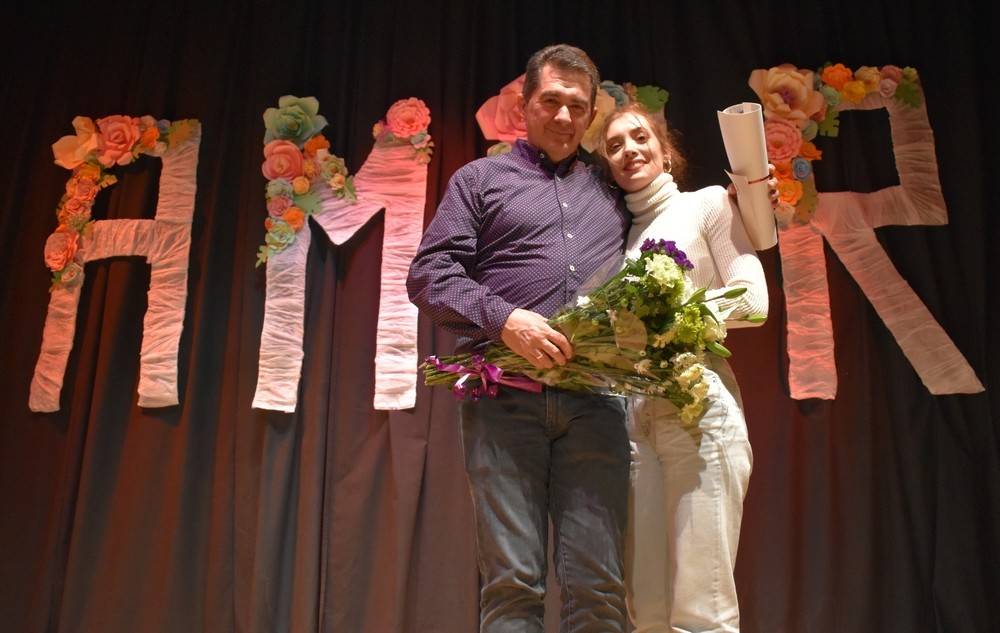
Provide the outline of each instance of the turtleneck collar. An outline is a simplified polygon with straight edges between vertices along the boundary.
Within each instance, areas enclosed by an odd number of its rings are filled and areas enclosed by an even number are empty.
[[[678,188],[671,175],[665,172],[659,175],[645,187],[638,191],[626,194],[624,198],[628,209],[636,220],[652,211],[661,211],[665,208],[664,203],[677,192]]]
[[[515,148],[521,155],[534,164],[538,165],[544,170],[557,176],[562,177],[566,176],[573,168],[574,164],[579,156],[579,150],[578,150],[562,160],[557,162],[553,162],[546,153],[522,139],[518,139],[515,143]]]

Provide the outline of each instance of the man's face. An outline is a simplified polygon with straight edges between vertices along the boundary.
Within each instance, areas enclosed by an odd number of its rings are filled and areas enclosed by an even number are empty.
[[[519,99],[524,116],[528,141],[548,156],[550,160],[557,162],[576,152],[583,135],[596,115],[596,107],[592,107],[590,100],[591,81],[588,75],[582,72],[566,71],[547,65],[541,69],[539,85],[529,99],[525,101],[522,94]]]

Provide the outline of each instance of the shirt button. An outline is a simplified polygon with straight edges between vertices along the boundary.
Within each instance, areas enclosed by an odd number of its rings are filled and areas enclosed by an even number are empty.
[[[566,236],[569,239],[573,239],[573,237],[574,237],[572,233],[567,233]]]
[[[575,269],[575,265],[570,265],[569,268],[570,271],[575,272],[576,268]]]
[[[568,207],[568,203],[564,203],[566,202],[562,203],[562,205],[565,209],[566,208]]]

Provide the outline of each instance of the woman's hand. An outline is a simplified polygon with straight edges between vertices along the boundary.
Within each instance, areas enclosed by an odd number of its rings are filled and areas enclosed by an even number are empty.
[[[771,205],[773,209],[776,209],[779,203],[778,190],[778,179],[774,176],[775,172],[775,165],[768,163],[768,178],[767,182],[769,190],[768,194]],[[737,195],[737,191],[735,185],[730,183],[727,189],[728,194],[735,197]]]

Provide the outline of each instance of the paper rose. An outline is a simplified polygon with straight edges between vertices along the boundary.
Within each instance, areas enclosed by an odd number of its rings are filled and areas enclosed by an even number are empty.
[[[68,169],[72,169],[84,162],[89,154],[96,151],[98,146],[95,123],[88,117],[76,116],[72,123],[77,134],[62,137],[52,146],[56,164]]]
[[[783,64],[766,70],[758,69],[752,72],[749,81],[750,86],[760,98],[763,105],[765,118],[780,118],[789,120],[803,127],[809,119],[820,115],[825,109],[825,101],[822,95],[814,89],[814,72],[807,70],[800,70],[789,64]]]
[[[297,231],[304,227],[306,219],[306,215],[302,209],[292,206],[283,215],[282,220],[287,224],[292,227],[293,230]]]
[[[394,136],[398,138],[408,138],[422,131],[426,131],[430,123],[430,111],[423,101],[413,96],[396,102],[391,106],[386,115],[386,125]]]
[[[138,118],[128,117],[120,115],[114,115],[97,120],[98,133],[98,160],[105,167],[110,167],[115,164],[126,165],[134,160],[133,147],[139,140],[141,135]]]
[[[59,274],[59,282],[65,287],[76,287],[82,280],[83,267],[75,262],[69,262],[62,270]]]
[[[61,225],[72,229],[78,232],[82,232],[90,220],[92,202],[76,198],[68,198],[57,213],[57,218]]]
[[[267,144],[276,139],[288,141],[301,148],[305,142],[327,125],[327,120],[319,114],[319,101],[314,97],[308,97],[300,98],[294,95],[286,95],[278,99],[278,108],[269,108],[265,110],[263,117],[265,128],[264,143]]]
[[[480,107],[476,114],[476,119],[486,139],[512,143],[518,139],[523,139],[527,137],[527,132],[522,111],[518,103],[519,97],[522,92],[525,78],[523,74],[500,89],[500,94],[490,98]]]
[[[262,165],[262,174],[270,180],[281,178],[291,182],[297,177],[303,174],[303,156],[296,144],[286,140],[272,140],[264,148],[265,161]]]
[[[779,118],[766,120],[764,127],[768,159],[773,163],[788,163],[798,155],[803,142],[801,132],[797,126],[785,119]]]
[[[79,234],[61,227],[47,238],[44,250],[44,260],[49,269],[54,272],[58,272],[71,262],[77,253]]]
[[[283,249],[295,241],[295,229],[289,224],[279,219],[269,219],[265,221],[265,227],[268,231],[264,238],[267,245],[277,249]]]
[[[846,83],[853,80],[854,76],[852,71],[841,63],[825,66],[821,73],[821,78],[824,83],[838,90],[842,90]]]
[[[282,196],[276,196],[268,198],[266,205],[269,217],[278,218],[283,216],[288,209],[292,207],[292,200],[290,197]]]
[[[99,189],[95,181],[90,178],[82,178],[74,176],[67,181],[66,190],[66,194],[73,198],[83,201],[92,201],[95,199]]]

